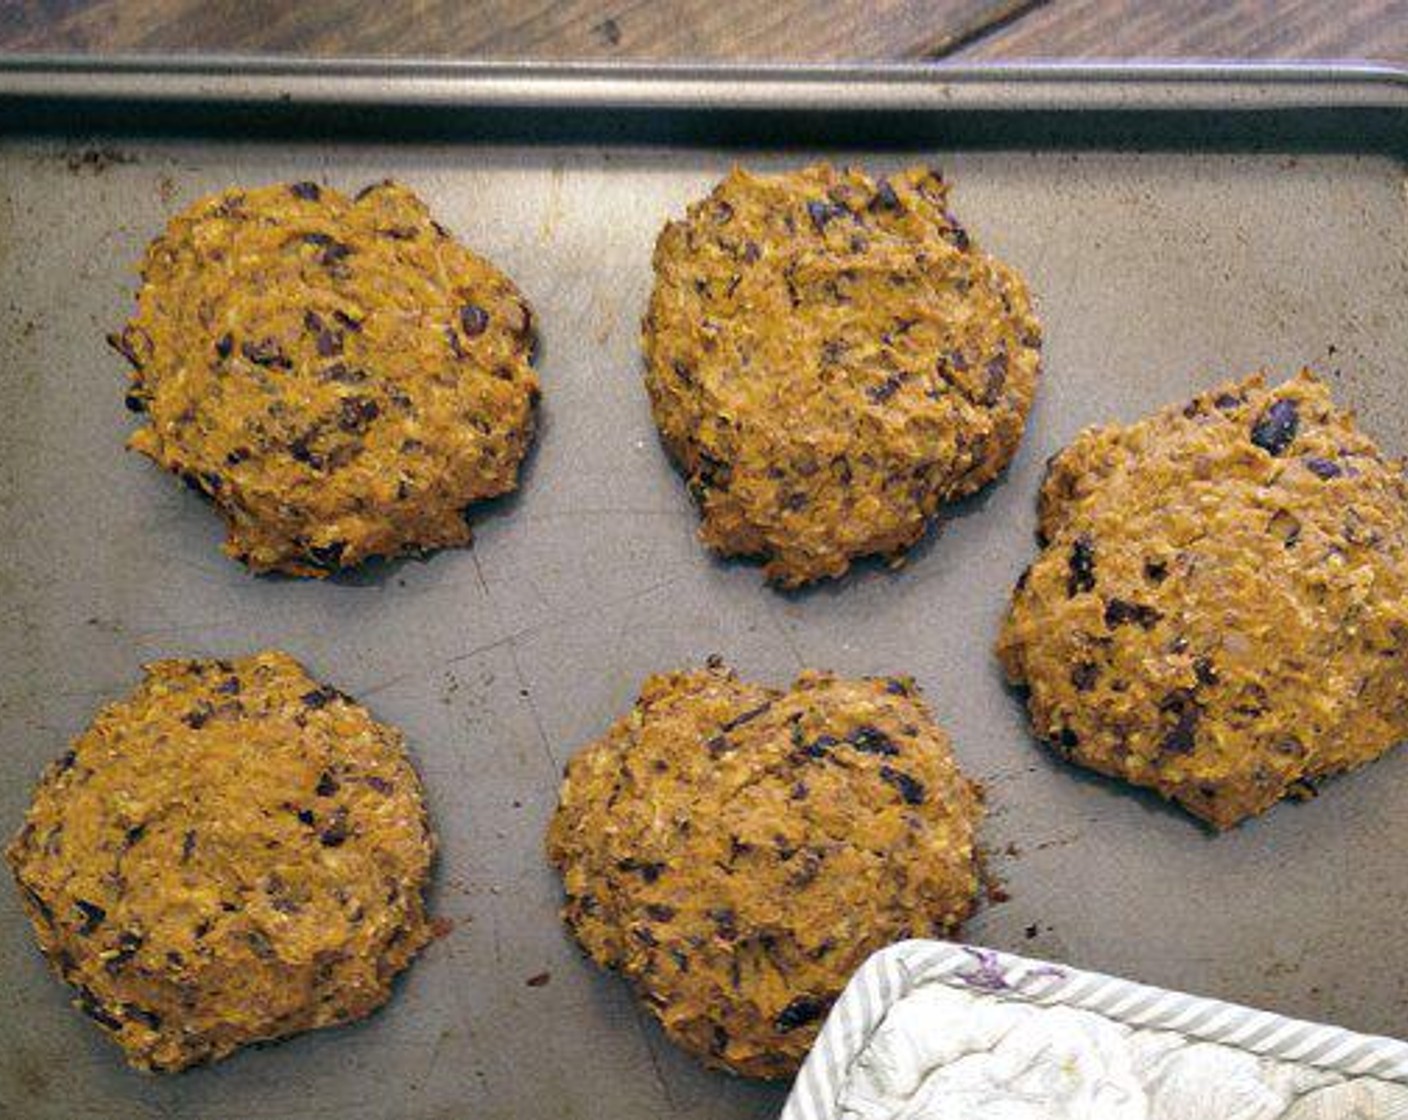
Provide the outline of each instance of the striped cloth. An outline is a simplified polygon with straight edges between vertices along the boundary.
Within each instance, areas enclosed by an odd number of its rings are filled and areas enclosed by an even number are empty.
[[[893,1005],[923,985],[942,984],[1036,1005],[1076,1007],[1132,1028],[1167,1031],[1195,1041],[1215,1043],[1266,1058],[1302,1065],[1352,1078],[1370,1078],[1408,1085],[1408,1043],[1293,1019],[1263,1011],[982,948],[935,941],[907,941],[878,952],[856,973],[835,1005],[795,1083],[780,1120],[839,1120],[841,1095],[852,1067]],[[1408,1120],[1408,1107],[1393,1106],[1386,1112],[1351,1112],[1341,1115],[1387,1120]]]

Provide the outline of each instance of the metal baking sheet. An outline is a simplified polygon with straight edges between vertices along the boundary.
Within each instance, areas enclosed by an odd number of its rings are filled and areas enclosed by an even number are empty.
[[[1128,418],[1254,367],[1318,367],[1388,449],[1408,451],[1402,356],[1408,352],[1408,83],[1388,70],[926,70],[650,71],[520,67],[122,63],[99,67],[39,60],[0,67],[0,473],[0,829],[16,829],[38,770],[154,657],[285,648],[408,733],[442,841],[433,906],[453,923],[371,1021],[244,1053],[215,1067],[159,1080],[129,1072],[42,966],[12,890],[0,888],[0,1115],[24,1118],[317,1116],[359,1118],[758,1117],[776,1114],[785,1090],[706,1072],[668,1045],[619,980],[588,967],[562,932],[541,841],[564,760],[630,704],[644,675],[721,653],[746,675],[784,683],[803,665],[917,676],[991,802],[984,838],[1009,899],[986,907],[966,939],[1371,1032],[1401,1033],[1408,1005],[1408,857],[1397,837],[1408,810],[1408,755],[1400,753],[1221,838],[1155,801],[1056,763],[1029,738],[1020,700],[1004,688],[989,650],[1009,588],[1033,552],[1034,498],[1044,459],[1087,423]],[[544,426],[520,493],[476,516],[477,545],[321,583],[251,576],[216,551],[222,529],[196,496],[124,450],[123,365],[102,340],[132,307],[135,261],[169,215],[203,193],[235,183],[314,178],[351,190],[390,174],[414,186],[449,227],[512,274],[539,311]],[[738,161],[771,170],[824,156],[879,170],[929,160],[957,181],[956,209],[983,244],[1027,274],[1046,324],[1045,379],[1024,446],[1008,475],[962,508],[896,572],[867,564],[843,582],[788,596],[766,588],[755,565],[716,562],[694,542],[695,512],[657,443],[639,376],[638,333],[656,231]]]

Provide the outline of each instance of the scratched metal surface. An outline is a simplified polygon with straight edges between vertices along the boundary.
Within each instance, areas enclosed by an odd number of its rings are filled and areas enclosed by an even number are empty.
[[[776,1113],[783,1090],[704,1072],[667,1045],[617,980],[586,966],[560,930],[540,842],[564,759],[629,705],[644,674],[722,653],[747,675],[783,683],[802,665],[916,675],[992,802],[984,837],[1011,897],[974,921],[969,939],[1374,1032],[1400,1032],[1408,1004],[1408,942],[1398,934],[1408,893],[1408,857],[1395,839],[1408,810],[1408,757],[1401,754],[1217,839],[1157,802],[1055,764],[1030,741],[1019,701],[1003,688],[989,651],[1008,588],[1032,554],[1033,499],[1044,459],[1087,423],[1132,416],[1251,367],[1319,367],[1389,449],[1408,451],[1408,414],[1399,380],[1408,343],[1408,236],[1402,148],[1355,152],[1353,137],[1207,154],[1180,144],[1176,130],[1147,145],[1074,132],[1033,149],[931,139],[869,153],[864,128],[827,153],[881,170],[918,158],[938,163],[958,182],[956,208],[983,244],[1026,272],[1047,326],[1046,381],[1014,468],[894,572],[866,566],[844,582],[790,597],[765,589],[754,566],[714,562],[694,542],[695,514],[655,440],[638,374],[637,331],[655,232],[739,158],[769,169],[798,165],[813,149],[641,144],[619,129],[610,142],[476,143],[457,134],[408,141],[169,137],[143,133],[86,137],[87,118],[74,114],[65,132],[0,137],[0,673],[0,829],[17,827],[35,775],[104,701],[128,691],[148,658],[284,647],[407,732],[443,843],[433,901],[456,928],[427,951],[384,1011],[359,1026],[309,1035],[170,1079],[131,1074],[41,965],[12,889],[0,889],[0,1115],[19,1118],[319,1116],[361,1118],[760,1117]],[[520,495],[476,517],[477,545],[324,583],[254,578],[216,552],[221,527],[196,497],[120,446],[132,423],[122,406],[123,366],[102,341],[131,307],[134,260],[172,211],[225,184],[315,178],[349,189],[391,174],[410,183],[448,226],[515,276],[540,314],[545,423]]]

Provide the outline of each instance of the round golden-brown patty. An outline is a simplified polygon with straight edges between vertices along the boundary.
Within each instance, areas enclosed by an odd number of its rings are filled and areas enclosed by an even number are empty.
[[[165,1072],[225,1056],[242,1045],[362,1018],[387,1000],[392,980],[430,938],[422,897],[434,850],[420,785],[398,734],[331,687],[320,685],[285,653],[266,653],[237,660],[164,661],[151,664],[134,695],[107,707],[42,778],[23,826],[6,851],[41,948],[58,974],[77,990],[76,1004],[117,1040],[134,1067]]]
[[[135,367],[127,403],[148,418],[129,445],[208,495],[228,525],[225,551],[257,570],[316,576],[368,559],[468,543],[467,506],[513,490],[533,431],[538,384],[530,366],[534,338],[528,305],[506,276],[449,236],[410,190],[385,181],[351,198],[312,183],[224,191],[194,204],[174,220],[145,253],[137,313],[113,342]]]
[[[1025,284],[1014,271],[979,250],[948,210],[949,185],[934,171],[919,167],[875,181],[860,171],[820,164],[794,173],[763,177],[738,169],[661,233],[654,254],[656,282],[643,328],[647,389],[663,440],[687,477],[702,514],[701,539],[720,554],[763,557],[767,578],[786,587],[842,575],[856,557],[880,553],[896,560],[921,537],[941,506],[981,488],[1004,468],[1019,444],[1038,378],[1040,334]]]
[[[1401,463],[1386,459],[1318,380],[1307,374],[1269,390],[1259,376],[1219,388],[1131,425],[1089,429],[1052,461],[1040,497],[1041,554],[1017,587],[997,650],[1012,682],[1028,687],[1034,729],[1061,754],[1083,765],[1157,791],[1221,830],[1264,811],[1287,794],[1307,794],[1315,780],[1373,759],[1408,735],[1408,494]]]
[[[747,1076],[782,1077],[796,1071],[829,1007],[855,969],[873,951],[908,936],[947,935],[971,912],[978,888],[973,834],[981,811],[976,787],[960,774],[948,743],[910,680],[848,680],[809,670],[786,691],[751,685],[714,663],[709,669],[653,676],[646,682],[635,708],[571,761],[548,837],[548,855],[564,876],[566,923],[596,963],[624,974],[671,1039],[706,1062]]]

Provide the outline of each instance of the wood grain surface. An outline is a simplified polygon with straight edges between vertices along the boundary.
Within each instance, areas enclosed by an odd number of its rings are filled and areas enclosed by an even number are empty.
[[[322,55],[417,55],[471,58],[635,60],[864,60],[1171,57],[1360,58],[1408,62],[1408,0],[1009,0],[454,0],[0,0],[0,51],[109,53],[238,52]]]

